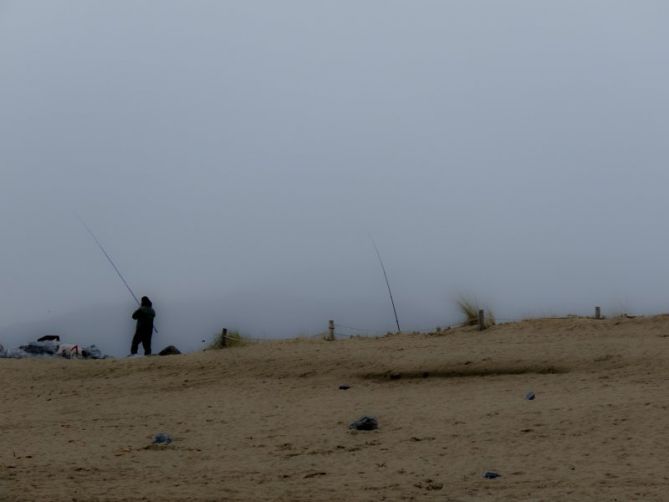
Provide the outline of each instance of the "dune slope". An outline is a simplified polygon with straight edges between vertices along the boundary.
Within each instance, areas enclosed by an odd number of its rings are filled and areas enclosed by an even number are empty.
[[[651,318],[596,320],[580,319],[538,320],[496,326],[482,333],[467,327],[429,335],[401,335],[372,339],[282,341],[180,356],[96,361],[33,360],[0,360],[0,379],[4,396],[0,421],[0,498],[7,500],[115,500],[629,500],[661,500],[669,491],[669,471],[664,464],[669,446],[669,398],[666,388],[669,354],[669,316]],[[378,417],[379,431],[351,432],[347,424],[363,415]],[[163,431],[175,438],[170,446],[151,446],[152,436]],[[481,477],[489,469],[503,475],[493,481]],[[534,401],[523,399],[530,390],[537,394]],[[352,386],[349,390],[338,390],[340,383]]]

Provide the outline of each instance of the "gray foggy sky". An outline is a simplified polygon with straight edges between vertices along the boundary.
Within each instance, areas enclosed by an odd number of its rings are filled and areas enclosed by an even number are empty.
[[[93,227],[137,292],[154,298],[166,339],[179,340],[229,321],[266,334],[307,332],[331,317],[381,330],[394,328],[382,276],[367,233],[372,233],[384,255],[405,329],[419,329],[454,320],[453,299],[465,293],[490,304],[500,317],[590,311],[592,304],[629,311],[657,311],[669,306],[669,231],[665,224],[668,190],[669,60],[668,3],[660,1],[248,1],[0,1],[0,326],[128,303],[130,297],[74,216],[77,211]],[[178,316],[189,321],[194,334],[173,333],[160,308],[198,303],[209,307],[198,313],[185,306]],[[127,319],[117,329],[125,344]],[[267,313],[283,312],[274,325]]]

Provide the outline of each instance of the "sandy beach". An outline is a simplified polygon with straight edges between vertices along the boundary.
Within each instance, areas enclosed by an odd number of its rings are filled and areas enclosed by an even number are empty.
[[[669,434],[667,375],[669,356],[669,316],[596,320],[582,318],[534,320],[496,326],[480,333],[474,328],[461,328],[430,334],[406,334],[372,338],[279,341],[178,356],[92,361],[44,360],[0,360],[3,399],[0,427],[4,445],[0,452],[0,499],[13,501],[262,500],[298,501],[377,500],[530,500],[667,501]],[[367,432],[349,431],[348,424],[365,414],[378,418],[379,430]],[[154,434],[165,431],[175,440],[168,446],[151,445]],[[497,471],[502,477],[484,480],[484,471]],[[530,390],[537,396],[533,401],[524,398]]]

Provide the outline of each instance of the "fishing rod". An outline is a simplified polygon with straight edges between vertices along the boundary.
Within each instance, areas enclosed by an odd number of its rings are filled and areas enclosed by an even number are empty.
[[[122,282],[137,304],[141,307],[141,302],[135,294],[127,281],[113,260],[92,230],[81,217],[77,214],[76,216],[87,232],[92,238],[113,268],[116,273]],[[158,334],[158,330],[157,330],[154,325],[153,329],[156,334]]]
[[[393,309],[395,319],[398,331],[398,333],[401,332],[398,316],[392,293],[387,273],[380,252],[376,243],[372,236],[370,235],[371,240],[380,264],[384,277],[387,287],[391,304]]]

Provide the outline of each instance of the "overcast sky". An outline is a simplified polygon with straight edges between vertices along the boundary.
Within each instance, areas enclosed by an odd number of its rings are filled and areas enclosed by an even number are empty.
[[[132,299],[74,215],[79,213],[97,234],[137,292],[153,297],[160,318],[167,305],[198,303],[209,306],[191,323],[228,324],[224,305],[235,303],[235,323],[271,335],[312,330],[304,319],[323,318],[383,331],[394,326],[383,278],[368,234],[374,235],[386,262],[404,329],[421,329],[454,320],[453,300],[467,294],[491,306],[500,318],[589,311],[598,303],[610,311],[669,311],[669,142],[667,136],[669,121],[669,4],[663,1],[394,1],[390,0],[322,1],[4,1],[0,0],[0,325],[9,325],[121,304],[132,306]],[[273,326],[267,312],[290,312]]]

